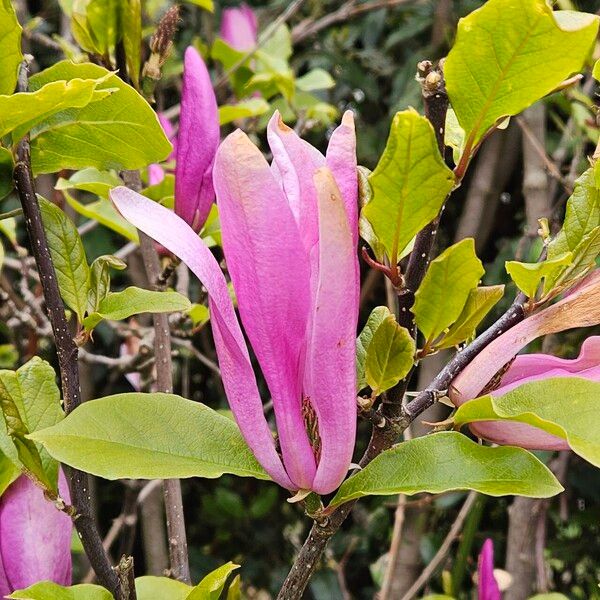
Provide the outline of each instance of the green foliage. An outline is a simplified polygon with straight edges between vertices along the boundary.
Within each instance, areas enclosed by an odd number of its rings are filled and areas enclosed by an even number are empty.
[[[600,383],[577,377],[556,377],[526,383],[497,398],[488,395],[465,403],[455,412],[454,421],[457,426],[476,421],[495,420],[516,421],[532,425],[566,440],[573,451],[594,465],[600,467]]]
[[[0,449],[16,466],[26,469],[42,483],[50,489],[57,490],[58,464],[39,444],[35,444],[27,438],[28,434],[54,425],[61,421],[64,415],[61,407],[60,394],[55,381],[55,372],[49,364],[38,357],[34,357],[16,371],[0,370],[0,402],[6,426],[0,422]]]
[[[598,18],[594,15],[569,11],[553,11],[545,0],[528,0],[521,2],[502,0],[488,0],[482,7],[459,21],[455,42],[444,65],[445,78],[451,103],[460,124],[466,133],[465,153],[467,159],[489,129],[505,117],[517,114],[559,86],[564,79],[581,68],[585,61],[598,32]]]
[[[20,468],[9,458],[2,452],[0,450],[0,497],[14,480],[15,481],[20,474]],[[4,433],[0,433],[0,438],[4,437]],[[4,443],[0,440],[0,446]]]
[[[135,314],[148,313],[183,312],[191,309],[191,303],[185,296],[173,291],[152,291],[131,286],[120,292],[106,293],[107,286],[101,283],[101,288],[105,293],[104,297],[99,299],[96,312],[92,313],[83,320],[83,324],[87,330],[93,329],[102,319],[113,320],[122,320]]]
[[[0,96],[0,137],[12,133],[13,142],[15,143],[34,127],[43,128],[44,122],[57,113],[72,108],[81,108],[91,103],[102,100],[111,94],[111,89],[96,89],[106,81],[107,75],[98,79],[87,78],[83,79],[73,79],[69,81],[51,81],[34,92],[19,93],[8,96]]]
[[[444,334],[440,342],[435,344],[436,348],[440,349],[453,347],[473,337],[478,326],[488,313],[499,301],[502,297],[504,292],[504,285],[498,285],[496,286],[481,286],[470,290],[467,300],[458,319],[449,327],[448,332]]]
[[[0,201],[11,192],[13,188],[13,179],[12,175],[13,171],[13,159],[12,154],[8,149],[0,147]]]
[[[367,353],[374,334],[384,320],[389,317],[394,317],[386,306],[379,306],[373,309],[365,325],[357,339],[356,361],[357,373],[357,392],[366,387],[367,383],[365,372],[365,366],[367,357]]]
[[[165,159],[171,151],[171,145],[164,133],[152,108],[133,88],[123,82],[117,75],[111,74],[104,68],[90,63],[79,64],[63,61],[30,78],[30,86],[34,91],[53,81],[70,81],[74,79],[97,79],[107,77],[96,89],[101,90],[114,89],[118,90],[103,100],[81,108],[58,112],[39,129],[34,129],[31,134],[32,165],[36,173],[54,172],[63,169],[79,169],[94,167],[100,170],[137,169]]]
[[[141,0],[123,0],[119,3],[120,7],[121,26],[123,31],[123,43],[127,64],[127,68],[128,74],[135,88],[139,90],[139,79],[141,63],[142,31],[142,11]]]
[[[60,208],[47,200],[39,197],[39,202],[46,236],[62,298],[69,308],[73,310],[77,316],[80,323],[83,322],[87,309],[90,272],[84,248],[80,237],[74,224]]]
[[[92,584],[81,584],[68,587],[64,587],[50,581],[44,581],[35,584],[23,590],[19,590],[12,593],[7,598],[19,600],[112,600],[113,596],[108,590],[101,586]]]
[[[526,263],[515,261],[507,261],[505,265],[507,272],[520,290],[529,298],[535,298],[539,286],[542,280],[549,281],[555,280],[558,273],[564,270],[565,265],[571,264],[573,260],[573,252],[566,252],[559,255],[554,258],[535,263]]]
[[[454,184],[454,176],[444,163],[437,148],[434,132],[428,120],[412,110],[396,113],[392,123],[386,147],[375,170],[368,177],[373,193],[373,198],[363,209],[362,214],[369,222],[392,263],[397,261],[402,252],[420,230],[435,218]]]
[[[353,499],[368,495],[413,494],[424,492],[439,493],[447,491],[468,489],[494,496],[511,495],[515,494],[532,497],[549,497],[561,492],[562,488],[552,473],[531,453],[519,448],[507,447],[482,447],[458,432],[443,432],[403,442],[382,453],[363,469],[344,482],[331,502],[333,507]]]
[[[476,256],[473,238],[467,238],[451,246],[431,262],[424,279],[415,296],[415,302],[412,310],[415,316],[415,321],[419,329],[430,344],[460,317],[471,292],[477,285],[484,271],[481,261]]]
[[[176,395],[161,393],[131,393],[114,395],[84,403],[56,426],[34,433],[30,437],[43,445],[57,460],[107,479],[128,478],[140,478],[144,479],[198,477],[213,478],[229,473],[244,477],[269,478],[249,450],[235,422],[200,403],[189,401]]]
[[[121,270],[126,269],[126,263],[111,255],[104,255],[95,259],[90,267],[88,292],[87,297],[87,312],[90,314],[100,310],[100,303],[105,300],[110,291],[110,268]]]
[[[18,22],[11,0],[0,0],[0,94],[13,94],[17,83],[18,68],[24,58],[21,52],[21,39],[22,29]]]
[[[375,330],[366,350],[365,371],[366,382],[372,388],[374,395],[378,395],[396,385],[403,377],[409,373],[414,364],[415,342],[407,329],[399,325],[393,315],[387,315],[379,324]]]
[[[269,109],[269,105],[261,96],[240,101],[232,105],[223,105],[219,107],[219,119],[220,125],[224,125],[236,120],[246,118],[259,116],[265,114]]]
[[[186,600],[218,600],[223,590],[229,575],[235,570],[239,568],[239,565],[229,562],[208,574],[203,579],[190,593]]]

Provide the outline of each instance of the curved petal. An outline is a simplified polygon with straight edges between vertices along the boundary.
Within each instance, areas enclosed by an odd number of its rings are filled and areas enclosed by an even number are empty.
[[[248,445],[260,463],[276,482],[289,489],[295,489],[286,472],[276,451],[274,440],[263,413],[263,408],[247,349],[233,306],[224,276],[216,260],[204,243],[182,219],[164,207],[125,187],[117,187],[110,192],[111,199],[123,217],[184,261],[206,288],[210,298],[211,322],[225,390],[237,423]]]
[[[355,263],[356,255],[343,201],[331,171],[325,167],[318,170],[315,176],[315,183],[318,194],[319,224],[319,275],[312,310],[307,352],[305,379],[305,392],[317,414],[321,446],[321,455],[313,487],[314,491],[321,494],[329,493],[336,489],[348,471],[354,447],[356,430],[356,383],[355,344],[358,315],[358,300]]]
[[[176,150],[175,193],[175,212],[185,220],[195,231],[199,231],[207,218],[214,196],[212,180],[212,168],[220,137],[219,129],[218,108],[209,73],[200,55],[194,47],[186,48],[184,59],[184,69],[180,116]]]
[[[577,289],[558,302],[527,318],[505,332],[488,345],[453,381],[449,390],[449,396],[457,406],[477,396],[493,377],[527,344],[539,337],[573,328],[591,326],[600,323],[600,278],[595,271],[578,285]]]
[[[284,463],[291,480],[301,488],[311,489],[316,466],[301,410],[301,358],[304,348],[310,303],[308,258],[303,249],[298,228],[288,204],[262,154],[243,132],[238,130],[227,137],[219,148],[214,167],[214,180],[221,225],[224,253],[238,301],[239,312],[246,332],[260,364],[272,396]]]
[[[294,131],[284,123],[279,112],[275,111],[269,122],[267,129],[267,138],[273,154],[274,167],[281,178],[280,182],[299,227],[305,248],[309,252],[318,241],[318,214],[316,192],[313,176],[316,170],[325,165],[325,158],[319,151],[299,137]]]
[[[258,22],[252,9],[244,3],[238,8],[229,8],[223,9],[220,31],[220,35],[226,43],[233,48],[241,52],[252,50],[257,40]]]
[[[358,189],[356,147],[356,138],[353,113],[348,110],[343,115],[341,124],[336,128],[331,136],[326,153],[326,164],[332,172],[343,198],[353,239],[354,248],[358,242]]]
[[[50,580],[61,585],[71,585],[71,548],[72,521],[65,513],[61,512],[49,501],[44,498],[43,491],[22,474],[5,492],[0,500],[0,553],[6,578],[4,582],[0,581],[0,591],[6,593],[25,588],[41,580]],[[62,497],[69,503],[69,492],[64,474],[59,471],[59,489]],[[1,588],[8,587],[8,592]]]

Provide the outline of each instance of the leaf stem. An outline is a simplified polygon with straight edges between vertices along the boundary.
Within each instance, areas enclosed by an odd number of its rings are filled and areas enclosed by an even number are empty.
[[[18,144],[16,153],[17,161],[14,170],[14,179],[25,218],[25,224],[39,275],[48,314],[54,336],[60,373],[63,399],[66,414],[70,413],[81,404],[79,374],[77,362],[78,352],[69,328],[57,280],[41,218],[40,208],[37,200],[31,165],[29,136],[27,133]],[[114,594],[118,600],[125,600],[120,592],[118,579],[112,568],[102,543],[93,515],[89,493],[88,475],[76,469],[69,469],[72,503],[77,513],[74,522],[87,556],[101,584]],[[25,92],[28,88],[27,64],[24,60],[19,70],[18,91]]]

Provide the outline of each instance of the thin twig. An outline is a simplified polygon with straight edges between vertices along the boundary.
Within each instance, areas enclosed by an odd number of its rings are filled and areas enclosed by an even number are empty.
[[[61,379],[61,385],[65,410],[67,415],[81,404],[79,377],[77,362],[77,349],[70,332],[56,276],[42,222],[40,210],[37,200],[31,166],[29,137],[27,134],[17,145],[17,162],[14,169],[14,179],[25,217],[25,222],[36,263],[54,336]],[[88,475],[76,469],[70,469],[71,499],[77,514],[74,522],[89,560],[97,574],[99,581],[119,599],[123,598],[120,592],[118,579],[111,566],[93,517],[88,489]],[[27,64],[23,61],[19,73],[19,91],[24,92],[28,90]]]
[[[407,592],[402,596],[401,600],[412,600],[433,575],[445,558],[453,542],[457,538],[461,531],[465,521],[477,498],[478,492],[471,491],[468,495],[466,499],[442,544],[433,558],[418,578]]]

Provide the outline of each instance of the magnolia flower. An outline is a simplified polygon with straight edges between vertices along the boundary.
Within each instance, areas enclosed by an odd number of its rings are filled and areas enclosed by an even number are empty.
[[[455,405],[459,406],[483,393],[488,384],[506,365],[510,365],[490,394],[497,397],[527,382],[552,377],[580,377],[600,381],[600,337],[591,337],[583,344],[578,358],[570,360],[544,354],[514,355],[530,342],[543,335],[554,333],[577,327],[593,326],[600,322],[600,268],[590,275],[568,295],[560,301],[527,318],[502,334],[486,347],[452,382],[448,395]],[[566,441],[529,425],[513,422],[489,421],[472,423],[470,427],[478,436],[500,444],[515,445],[525,448],[543,450],[560,450],[569,448]]]
[[[243,131],[237,130],[223,141],[215,159],[214,180],[221,225],[224,254],[236,294],[241,320],[272,395],[280,452],[266,420],[250,358],[221,269],[201,239],[172,212],[124,187],[112,189],[111,197],[122,216],[179,257],[188,265],[208,290],[212,329],[227,397],[242,434],[259,462],[276,482],[291,490],[311,490],[321,494],[332,492],[344,478],[352,457],[356,428],[355,341],[358,312],[359,275],[357,259],[357,178],[353,116],[349,111],[332,135],[326,156],[301,139],[274,114],[266,131],[273,156],[271,167]]]
[[[16,590],[26,588],[40,580],[50,580],[61,585],[71,585],[71,546],[72,524],[71,519],[44,497],[43,491],[22,474],[16,481],[12,483],[0,498],[0,598]],[[66,502],[70,501],[66,480],[61,470],[59,474],[59,488],[61,496]]]
[[[501,596],[499,587],[494,575],[494,550],[492,540],[488,538],[485,540],[478,558],[477,584],[478,592],[478,600],[500,600]]]
[[[231,47],[241,52],[245,52],[253,49],[257,41],[258,24],[257,19],[252,9],[247,4],[243,3],[237,8],[229,8],[223,9],[222,14],[220,33],[221,38]]]

